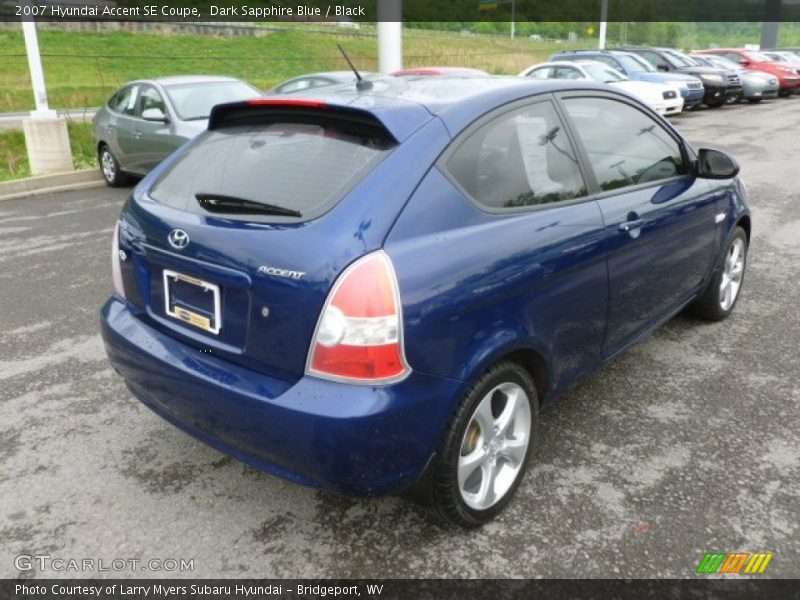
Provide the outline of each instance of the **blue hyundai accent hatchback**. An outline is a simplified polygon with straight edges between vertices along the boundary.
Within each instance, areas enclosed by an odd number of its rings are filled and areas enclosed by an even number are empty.
[[[113,239],[114,294],[102,309],[102,330],[110,360],[135,395],[158,414],[201,440],[271,474],[350,494],[373,495],[412,490],[447,520],[466,526],[484,524],[508,504],[531,460],[540,407],[591,370],[608,361],[687,306],[706,319],[721,320],[732,312],[743,280],[751,221],[735,161],[718,150],[692,148],[670,124],[624,93],[586,82],[429,78],[375,79],[370,90],[338,85],[307,99],[266,98],[215,107],[207,131],[177,151],[143,180],[125,204]]]

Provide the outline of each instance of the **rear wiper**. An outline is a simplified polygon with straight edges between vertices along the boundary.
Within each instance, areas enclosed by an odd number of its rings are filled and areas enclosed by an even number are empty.
[[[194,195],[200,205],[209,212],[232,214],[256,214],[295,217],[299,218],[303,215],[295,210],[275,205],[224,195],[199,192]]]

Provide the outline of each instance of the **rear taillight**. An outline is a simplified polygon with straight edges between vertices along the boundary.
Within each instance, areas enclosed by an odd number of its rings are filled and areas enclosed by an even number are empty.
[[[121,272],[121,260],[119,244],[119,231],[120,223],[117,221],[114,230],[112,245],[112,254],[111,258],[112,266],[112,275],[115,292],[120,296],[124,298],[125,296]]]
[[[410,370],[404,358],[401,308],[398,288],[392,263],[384,252],[378,251],[363,257],[348,267],[336,282],[323,308],[311,346],[307,368],[309,374],[328,379],[358,383],[388,383],[405,377]]]

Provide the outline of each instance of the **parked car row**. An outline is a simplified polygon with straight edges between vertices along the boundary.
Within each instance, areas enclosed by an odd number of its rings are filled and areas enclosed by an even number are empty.
[[[545,63],[531,66],[521,72],[520,76],[533,79],[566,79],[595,81],[626,90],[663,116],[674,116],[703,104],[713,108],[745,100],[751,103],[800,90],[800,50],[790,49],[761,52],[737,49],[717,49],[698,51],[688,55],[672,48],[623,48],[608,50],[580,50],[557,52]],[[129,82],[118,90],[96,114],[94,132],[98,159],[103,177],[110,186],[124,185],[130,176],[143,176],[184,143],[205,129],[211,108],[217,104],[260,97],[265,94],[244,81],[226,77],[179,76]],[[281,83],[265,93],[275,95],[308,93],[322,87],[353,82],[357,78],[352,70],[304,74]],[[406,69],[390,74],[396,77],[444,76],[461,78],[484,77],[486,73],[477,69],[435,66]],[[374,73],[362,73],[366,80],[380,76]]]
[[[716,49],[697,51],[687,54],[671,48],[643,48],[632,47],[608,50],[565,51],[552,55],[549,61],[582,61],[591,60],[603,63],[631,79],[678,85],[681,89],[685,110],[694,108],[701,103],[713,108],[743,100],[753,103],[780,95],[786,96],[800,89],[800,54],[790,50],[766,52],[736,49]]]

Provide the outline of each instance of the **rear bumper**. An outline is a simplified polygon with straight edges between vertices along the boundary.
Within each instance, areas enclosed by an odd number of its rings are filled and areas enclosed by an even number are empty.
[[[203,353],[147,326],[130,312],[123,301],[113,296],[102,309],[102,332],[109,359],[138,399],[165,419],[204,442],[263,471],[300,483],[357,495],[376,495],[398,492],[414,483],[423,471],[437,444],[463,386],[460,382],[414,372],[402,382],[387,386],[346,385],[305,376],[293,384],[245,369],[211,354]]]

